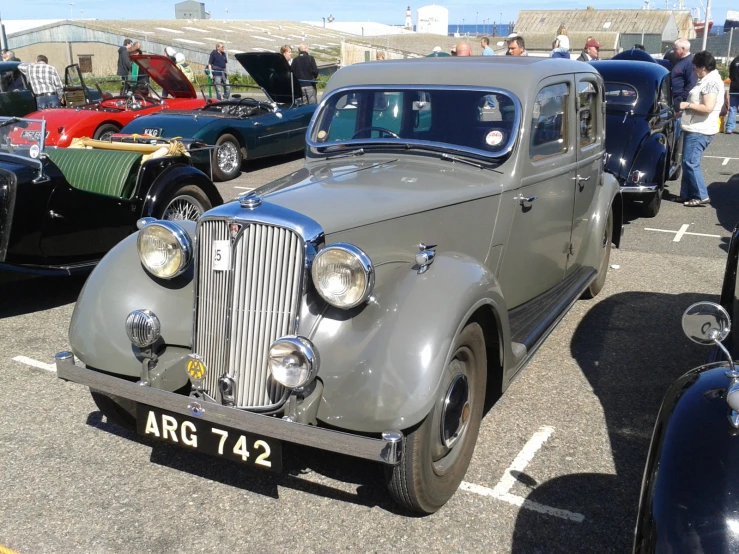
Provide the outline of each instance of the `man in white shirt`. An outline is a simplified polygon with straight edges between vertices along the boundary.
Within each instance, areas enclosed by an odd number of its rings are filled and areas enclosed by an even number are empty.
[[[62,82],[56,69],[52,66],[48,64],[48,58],[42,54],[37,57],[37,63],[33,64],[26,62],[19,64],[18,68],[27,78],[36,99],[38,109],[61,107],[63,102],[63,96],[64,92]]]

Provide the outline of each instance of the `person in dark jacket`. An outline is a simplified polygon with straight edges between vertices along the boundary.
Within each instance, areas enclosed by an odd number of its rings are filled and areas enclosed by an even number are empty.
[[[675,63],[671,71],[673,103],[676,107],[681,102],[686,101],[689,93],[697,83],[697,78],[693,70],[693,57],[690,53],[690,42],[686,39],[678,39],[675,43]]]
[[[317,91],[315,81],[318,76],[318,69],[314,57],[309,54],[307,45],[302,42],[299,46],[299,53],[298,57],[294,59],[291,67],[294,74],[300,82],[302,93],[303,101],[308,104],[317,104]]]
[[[123,45],[118,50],[118,64],[117,75],[121,77],[124,82],[126,80],[131,72],[132,64],[129,53],[128,48],[133,42],[131,39],[125,39]]]
[[[732,60],[729,69],[730,86],[729,91],[729,108],[726,119],[725,129],[725,133],[729,134],[733,133],[736,126],[736,120],[737,112],[739,109],[739,55]]]

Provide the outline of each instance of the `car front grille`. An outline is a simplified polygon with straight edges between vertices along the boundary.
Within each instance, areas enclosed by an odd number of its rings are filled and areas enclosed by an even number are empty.
[[[196,311],[194,353],[202,356],[208,370],[205,382],[206,392],[219,401],[218,379],[226,373],[236,381],[234,400],[236,406],[246,408],[264,408],[277,407],[285,391],[269,374],[267,359],[269,347],[276,339],[296,332],[297,318],[301,300],[305,245],[301,236],[286,228],[258,223],[239,222],[243,226],[235,241],[231,241],[231,270],[217,272],[213,269],[214,241],[231,239],[229,222],[225,220],[203,220],[198,225]]]

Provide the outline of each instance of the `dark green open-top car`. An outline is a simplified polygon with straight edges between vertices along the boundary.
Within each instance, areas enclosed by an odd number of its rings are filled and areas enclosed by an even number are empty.
[[[590,66],[577,61],[502,57],[430,58],[359,64],[341,69],[333,76],[308,131],[305,167],[203,215],[198,222],[141,221],[142,229],[116,246],[95,269],[77,302],[70,328],[71,352],[57,355],[58,377],[88,385],[97,404],[110,421],[137,428],[142,435],[263,468],[280,470],[282,440],[383,463],[392,497],[407,509],[428,513],[439,509],[458,489],[473,455],[485,403],[495,402],[578,298],[596,296],[605,284],[611,246],[621,239],[622,203],[618,180],[603,171],[605,110],[603,78]]]

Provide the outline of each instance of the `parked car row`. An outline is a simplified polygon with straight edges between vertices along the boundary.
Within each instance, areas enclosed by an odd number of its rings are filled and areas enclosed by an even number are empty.
[[[56,354],[58,378],[84,384],[107,420],[158,440],[271,471],[281,470],[283,441],[382,463],[389,493],[403,509],[434,513],[454,495],[473,456],[484,407],[504,392],[578,298],[595,298],[605,284],[612,246],[620,245],[625,200],[640,201],[645,216],[656,216],[666,181],[679,175],[679,146],[675,142],[669,73],[658,64],[636,61],[582,62],[531,57],[430,58],[348,66],[331,77],[319,107],[298,103],[300,86],[281,55],[237,54],[268,99],[238,98],[185,111],[148,96],[107,99],[74,112],[93,136],[111,116],[121,130],[72,143],[68,110],[45,110],[36,118],[0,118],[0,269],[43,274],[71,273],[95,266],[75,306],[70,327],[71,351]],[[739,375],[731,361],[691,371],[671,389],[660,414],[645,477],[635,549],[640,552],[681,550],[705,529],[718,538],[705,551],[729,550],[732,525],[714,520],[706,503],[682,519],[673,511],[690,503],[690,492],[673,494],[674,488],[687,481],[723,496],[722,516],[733,512],[730,429],[739,428]],[[224,205],[212,181],[196,167],[200,153],[213,151],[214,175],[223,180],[237,175],[243,159],[304,149],[305,167]],[[721,308],[699,304],[686,314],[685,329],[692,339],[717,345],[726,337],[736,301],[736,266],[739,238],[734,233]],[[672,452],[687,439],[684,430],[699,436],[724,464],[718,486],[694,478],[710,470]],[[197,98],[162,56],[133,57],[175,100]],[[142,118],[139,112],[170,108]],[[145,135],[129,141],[119,134]],[[200,142],[164,140],[177,136]]]

